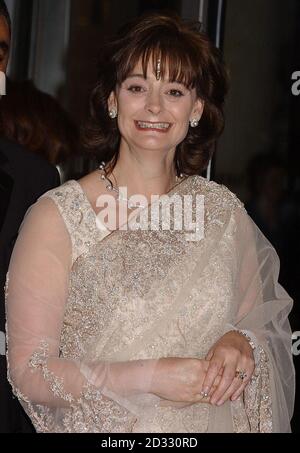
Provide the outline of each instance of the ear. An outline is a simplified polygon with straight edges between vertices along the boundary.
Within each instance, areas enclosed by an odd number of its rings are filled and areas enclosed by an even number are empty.
[[[191,115],[190,120],[194,119],[196,118],[199,122],[201,118],[204,110],[205,103],[203,99],[198,98],[195,102]]]
[[[117,108],[117,101],[116,96],[114,91],[112,91],[109,96],[107,103],[108,103],[108,110],[109,110],[113,108]]]

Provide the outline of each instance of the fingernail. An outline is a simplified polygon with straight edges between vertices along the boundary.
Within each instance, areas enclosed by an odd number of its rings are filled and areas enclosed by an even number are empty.
[[[218,406],[222,405],[223,404],[223,400],[219,400],[216,404]]]
[[[234,396],[230,399],[233,401],[235,401],[237,398],[237,396]]]
[[[210,389],[207,387],[206,387],[202,390],[201,394],[205,395],[203,396],[208,396],[209,392]]]

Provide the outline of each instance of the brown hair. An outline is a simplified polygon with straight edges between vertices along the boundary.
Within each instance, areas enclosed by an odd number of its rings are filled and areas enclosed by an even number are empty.
[[[219,51],[204,34],[199,32],[193,24],[184,22],[179,16],[154,13],[148,13],[124,26],[116,37],[103,47],[100,59],[100,68],[98,81],[91,95],[90,102],[90,115],[83,136],[84,144],[95,152],[99,160],[111,161],[113,168],[117,161],[120,138],[117,121],[109,118],[107,101],[110,94],[119,85],[123,82],[141,59],[144,77],[146,77],[148,63],[152,57],[153,68],[156,68],[157,58],[161,59],[161,79],[169,69],[169,79],[173,81],[177,80],[189,88],[196,88],[197,97],[205,101],[204,111],[198,127],[189,129],[186,137],[177,147],[174,159],[174,163],[178,173],[182,172],[189,175],[198,174],[205,169],[213,152],[213,145],[223,130],[224,125],[223,108],[224,100],[227,89],[227,73]]]
[[[61,163],[73,154],[77,153],[80,133],[77,127],[68,114],[53,97],[37,89],[30,80],[18,82],[8,80],[7,87],[7,95],[2,97],[0,104],[0,135],[12,141],[14,141],[24,146],[29,150],[42,156],[47,159],[50,163],[55,164]]]

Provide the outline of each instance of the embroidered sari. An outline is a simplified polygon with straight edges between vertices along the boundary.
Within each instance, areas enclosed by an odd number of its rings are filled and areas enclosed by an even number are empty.
[[[278,283],[279,263],[277,253],[247,214],[241,202],[225,187],[198,176],[190,176],[172,189],[167,195],[204,195],[204,236],[201,240],[186,241],[186,230],[115,230],[100,229],[95,212],[78,182],[72,180],[44,194],[28,211],[22,224],[7,276],[6,289],[9,379],[14,391],[38,432],[145,432],[149,433],[210,432],[289,432],[294,402],[294,371],[291,352],[291,333],[288,317],[293,301]],[[258,343],[255,353],[255,371],[242,396],[234,402],[229,401],[218,407],[203,403],[197,403],[178,408],[149,391],[156,365],[161,357],[192,357],[203,359],[213,344],[230,329],[248,329],[256,336]],[[127,392],[129,367],[150,362],[150,367],[140,377],[142,391],[134,393]],[[113,377],[119,365],[120,369],[117,380]]]

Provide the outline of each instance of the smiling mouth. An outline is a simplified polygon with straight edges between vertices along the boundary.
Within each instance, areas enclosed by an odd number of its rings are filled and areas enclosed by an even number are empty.
[[[135,121],[135,123],[136,127],[140,130],[150,130],[162,132],[167,132],[173,124],[166,122],[151,122],[139,121]]]

